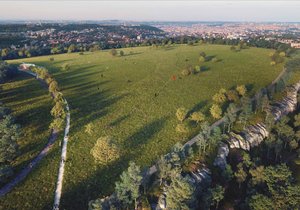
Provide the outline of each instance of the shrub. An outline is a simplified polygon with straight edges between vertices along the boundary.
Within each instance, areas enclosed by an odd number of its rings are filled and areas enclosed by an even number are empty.
[[[68,63],[64,63],[62,66],[62,70],[69,70],[70,69],[70,65]]]
[[[50,61],[54,61],[54,57],[50,57],[49,59]]]
[[[199,62],[201,63],[205,62],[206,58],[205,60],[205,57],[201,56],[199,58]]]
[[[195,72],[198,73],[201,71],[201,67],[198,65],[197,64],[194,68]]]
[[[184,108],[178,108],[176,112],[176,116],[178,120],[182,122],[186,119],[188,112],[188,110]]]
[[[183,76],[188,76],[192,73],[187,69],[183,69],[181,73]]]
[[[64,121],[65,123],[64,119],[60,118],[55,118],[51,124],[50,123],[50,127],[51,129],[55,129],[59,131],[60,131],[62,130],[64,126]]]
[[[112,56],[116,56],[117,54],[117,50],[116,49],[112,49],[111,48],[110,53]]]
[[[241,86],[237,86],[236,89],[236,90],[240,96],[245,96],[247,90],[245,86],[246,85],[239,85]]]
[[[189,129],[185,124],[181,123],[176,126],[176,131],[179,133],[188,133],[189,131]]]
[[[56,92],[59,90],[58,87],[58,83],[54,80],[50,83],[49,88],[49,92],[54,94]]]
[[[202,52],[199,53],[200,56],[205,58],[206,57],[206,53],[202,51]]]
[[[115,144],[113,142],[112,138],[111,138],[107,136],[106,137],[102,137],[97,140],[94,146],[91,150],[90,152],[94,158],[97,163],[104,165],[115,160],[119,158],[119,150]]]
[[[222,114],[222,110],[219,105],[215,104],[214,103],[210,109],[210,112],[213,118],[218,119],[220,119]]]
[[[203,113],[201,112],[193,112],[190,117],[191,120],[197,122],[197,123],[201,122],[205,120],[205,117]]]
[[[90,136],[93,132],[93,125],[94,124],[90,123],[86,125],[85,128],[85,132],[89,134]]]
[[[124,54],[124,51],[121,50],[120,52],[120,56],[124,56],[125,52]]]
[[[219,61],[219,59],[215,57],[211,60],[211,61],[215,63]]]
[[[79,55],[84,55],[84,53],[83,52],[79,52]]]
[[[270,64],[271,66],[275,66],[276,64],[276,62],[275,61],[271,61]]]
[[[232,102],[236,102],[240,99],[239,98],[238,94],[236,90],[229,90],[226,94],[228,100]]]
[[[284,52],[280,52],[279,55],[281,57],[286,57],[286,53]]]
[[[213,99],[214,102],[218,103],[222,103],[226,101],[226,94],[225,96],[226,90],[224,89],[220,89],[219,92],[214,95],[212,99]]]

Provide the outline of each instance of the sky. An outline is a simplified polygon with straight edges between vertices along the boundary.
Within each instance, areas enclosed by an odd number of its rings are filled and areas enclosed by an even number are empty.
[[[244,1],[240,0],[224,1],[188,1],[190,0],[182,1],[165,0],[163,1],[114,1],[83,1],[69,0],[59,1],[51,0],[29,1],[18,1],[14,0],[6,1],[0,0],[0,20],[110,20],[114,19],[132,21],[253,21],[257,22],[264,21],[300,22],[300,1]]]

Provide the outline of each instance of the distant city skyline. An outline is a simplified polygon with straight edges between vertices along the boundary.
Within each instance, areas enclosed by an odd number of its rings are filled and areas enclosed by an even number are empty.
[[[76,21],[83,20],[112,20],[114,19],[128,21],[238,21],[261,22],[300,22],[300,2],[294,1],[227,1],[135,1],[64,1],[44,0],[42,1],[0,1],[0,20],[72,20]]]

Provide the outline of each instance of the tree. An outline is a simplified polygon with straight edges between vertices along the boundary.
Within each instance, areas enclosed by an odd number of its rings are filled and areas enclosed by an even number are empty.
[[[175,175],[171,177],[171,184],[168,186],[166,186],[166,201],[168,209],[190,209],[189,206],[190,203],[194,202],[194,192],[195,188],[194,188],[193,184],[190,183],[187,177],[183,177],[179,174],[175,174]]]
[[[266,210],[275,209],[273,203],[272,199],[262,194],[256,194],[252,196],[251,197],[247,202],[248,205],[251,210]]]
[[[214,103],[210,109],[210,112],[213,117],[213,118],[218,119],[220,119],[222,114],[222,110],[219,105],[215,104]]]
[[[93,132],[93,124],[92,123],[88,123],[85,127],[85,132],[89,134],[90,136]]]
[[[112,49],[111,48],[110,53],[112,56],[116,56],[117,54],[117,50],[116,49]]]
[[[247,173],[244,171],[243,166],[241,163],[239,165],[238,163],[238,168],[236,172],[234,174],[235,177],[237,182],[238,182],[239,186],[240,189],[241,183],[242,183],[246,180],[247,176]]]
[[[58,84],[54,79],[49,85],[49,92],[53,94],[58,91],[59,91]]]
[[[118,148],[111,137],[105,136],[107,137],[100,137],[96,142],[96,143],[93,148],[92,148],[90,153],[91,153],[94,158],[96,162],[102,165],[105,165],[110,162],[117,160],[119,157],[119,153],[120,153]]]
[[[295,127],[299,127],[300,125],[300,114],[298,114],[294,116],[294,125]]]
[[[172,168],[172,166],[167,159],[162,156],[157,163],[158,176],[159,176],[160,181],[160,185],[162,185],[163,181],[169,176]]]
[[[193,112],[190,117],[191,120],[197,122],[197,123],[201,122],[205,120],[205,117],[203,113],[201,112]]]
[[[64,63],[61,68],[62,68],[63,71],[66,71],[70,69],[70,64],[68,63]]]
[[[264,166],[257,166],[259,167],[252,168],[249,170],[250,176],[251,174],[252,179],[251,179],[253,184],[256,185],[264,182],[265,179],[264,174]]]
[[[64,119],[66,115],[65,110],[64,111],[65,104],[64,102],[60,100],[61,101],[57,101],[51,111],[51,115],[55,117],[56,118],[58,118],[59,117]]]
[[[225,115],[226,121],[228,124],[228,131],[229,133],[231,129],[231,125],[236,121],[237,115],[237,107],[234,105],[236,104],[230,103],[226,111]]]
[[[201,63],[205,62],[206,58],[205,60],[205,57],[201,56],[199,58],[199,63]]]
[[[68,53],[75,52],[76,50],[76,46],[73,44],[71,44],[68,49]]]
[[[221,186],[220,185],[216,185],[214,188],[210,188],[209,191],[209,192],[211,196],[211,201],[212,201],[211,205],[215,205],[217,210],[218,208],[219,202],[223,200],[224,196],[225,189]]]
[[[246,123],[252,113],[252,105],[251,100],[247,97],[243,97],[242,100],[242,110],[240,114],[239,115],[239,119],[242,124],[245,129]]]
[[[186,119],[188,112],[188,110],[182,107],[183,108],[178,108],[176,112],[176,116],[179,121],[182,122]]]
[[[226,95],[228,100],[231,102],[236,102],[240,99],[239,98],[238,94],[236,90],[231,90],[227,91]]]
[[[245,85],[239,85],[241,86],[237,86],[236,89],[236,90],[240,96],[243,96],[241,97],[245,96],[247,90],[246,89]]]
[[[206,57],[206,53],[202,51],[202,52],[199,53],[199,55],[205,58]]]
[[[20,135],[20,126],[16,124],[15,125],[14,119],[10,114],[6,114],[2,116],[0,116],[0,164],[6,164],[11,162],[15,159],[19,152],[17,141]]]
[[[223,89],[220,89],[218,93],[216,93],[213,97],[213,101],[220,104],[226,101],[226,97],[225,93],[226,95],[226,90],[222,88]]]
[[[289,142],[289,146],[291,150],[293,150],[297,149],[298,145],[298,142],[295,140],[293,140]]]
[[[140,186],[142,182],[142,178],[141,174],[140,167],[135,164],[134,162],[130,162],[129,164],[129,168],[120,175],[121,180],[117,182],[116,183],[115,189],[117,196],[117,198],[126,206],[130,206],[133,202],[136,210],[137,208],[137,200],[140,195]]]
[[[233,172],[231,166],[228,164],[226,164],[225,168],[222,172],[222,174],[221,174],[225,181],[227,182],[231,180],[233,176]]]

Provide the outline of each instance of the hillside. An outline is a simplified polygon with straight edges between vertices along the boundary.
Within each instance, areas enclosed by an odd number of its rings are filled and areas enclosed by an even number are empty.
[[[38,57],[11,61],[15,63],[28,62],[46,67],[55,78],[69,103],[71,111],[71,130],[68,157],[62,204],[67,209],[85,208],[89,200],[112,192],[114,183],[123,169],[127,167],[130,160],[134,160],[138,164],[142,166],[149,166],[161,155],[165,153],[177,142],[184,142],[200,129],[196,127],[187,135],[176,133],[175,128],[178,122],[175,115],[176,109],[180,107],[184,107],[191,111],[202,111],[209,116],[208,110],[211,105],[211,97],[222,88],[229,89],[241,84],[245,84],[251,94],[270,83],[283,70],[283,63],[271,67],[269,54],[272,50],[252,48],[236,52],[230,51],[229,46],[211,45],[199,45],[195,46],[175,45],[162,48],[143,47],[121,49],[125,52],[125,56],[113,56],[107,51],[100,51],[81,55],[77,53]],[[100,166],[96,164],[90,152],[97,139],[104,136],[111,136],[122,150],[120,159],[106,166]],[[207,61],[202,63],[202,69],[199,73],[186,76],[181,75],[181,71],[189,65],[199,65],[199,54],[202,50],[209,58],[218,57],[218,62]],[[13,199],[26,199],[13,190],[4,201],[7,208],[17,208],[18,202],[7,204]],[[34,204],[35,192],[26,198],[29,210]],[[40,173],[49,174],[49,169],[46,165],[40,165]],[[22,185],[18,191],[33,190],[33,186],[29,187]],[[61,67],[66,63],[70,65],[70,69],[65,70]],[[46,163],[57,166],[57,159]],[[51,205],[52,200],[45,200],[44,205]],[[86,132],[86,125],[90,125],[91,133]],[[37,145],[46,139],[35,140]],[[33,182],[39,180],[33,180],[34,175],[27,178]],[[34,91],[28,91],[28,98]],[[44,187],[48,187],[53,184],[47,183]],[[46,106],[42,111],[48,113]],[[11,83],[12,88],[17,81]],[[6,99],[8,106],[10,98]],[[56,174],[56,169],[51,173]],[[30,100],[25,103],[31,104]],[[210,122],[214,121],[209,117]],[[51,62],[50,58],[55,58]]]

